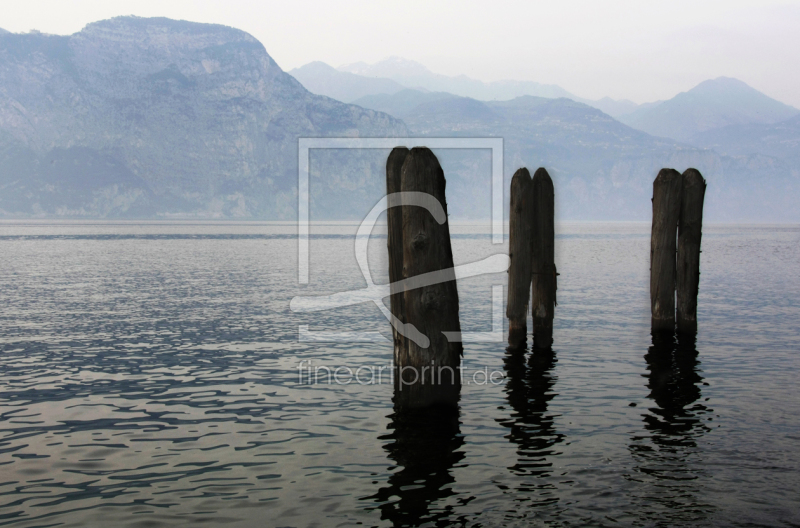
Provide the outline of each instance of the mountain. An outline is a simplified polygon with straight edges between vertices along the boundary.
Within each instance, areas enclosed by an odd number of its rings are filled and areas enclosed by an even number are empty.
[[[403,120],[407,114],[422,104],[437,101],[448,99],[459,99],[459,97],[445,92],[425,92],[408,88],[393,94],[382,94],[368,95],[353,101],[352,103],[360,106],[389,114]]]
[[[464,76],[451,77],[434,73],[419,63],[398,57],[393,57],[371,65],[362,62],[341,66],[339,70],[366,77],[391,79],[406,87],[436,92],[447,92],[457,95],[483,100],[507,100],[523,95],[532,95],[551,98],[560,97],[574,98],[574,96],[559,86],[553,85],[546,85],[528,81],[500,81],[487,83]]]
[[[712,153],[694,149],[684,149],[671,141],[655,138],[626,126],[594,108],[565,98],[555,99],[525,96],[502,102],[485,102],[463,98],[424,103],[403,117],[413,133],[434,136],[447,136],[502,137],[504,141],[507,188],[514,170],[523,165],[534,171],[539,166],[545,166],[553,178],[557,189],[557,214],[560,218],[633,220],[648,218],[653,175],[663,166],[696,167],[709,171],[718,164],[718,157]],[[479,192],[476,178],[475,193]]]
[[[358,104],[373,106],[403,119],[414,135],[436,137],[502,137],[504,142],[504,175],[507,190],[514,170],[522,166],[534,169],[544,165],[555,181],[558,218],[575,220],[647,220],[650,214],[653,179],[661,167],[675,167],[681,171],[691,166],[699,169],[709,182],[705,216],[708,221],[799,221],[800,213],[793,204],[800,198],[800,188],[796,165],[764,156],[738,157],[722,156],[712,150],[687,146],[671,140],[652,136],[623,124],[593,107],[564,98],[554,99],[526,96],[507,101],[484,101],[444,94],[405,91],[390,95],[364,97]],[[491,156],[489,150],[436,150],[445,173],[458,175],[456,181],[448,179],[448,207],[452,215],[458,218],[488,215],[490,208],[486,176],[491,170]]]
[[[800,173],[800,126],[800,114],[788,120],[772,124],[755,124],[733,125],[713,129],[696,134],[690,138],[690,144],[712,149],[722,154],[737,157],[767,156],[776,158],[791,164]]]
[[[362,97],[375,94],[392,94],[404,90],[404,86],[390,79],[366,77],[337,70],[323,62],[316,61],[287,72],[294,77],[308,90],[313,93],[326,96],[344,102],[352,102]]]
[[[666,137],[685,142],[697,134],[711,129],[733,125],[754,124],[768,124],[788,119],[800,113],[797,109],[770,98],[739,80],[723,77],[705,81],[688,91],[679,94],[671,99],[652,106],[643,108],[619,119],[624,123],[655,136]]]
[[[0,35],[0,215],[103,216],[167,216],[296,218],[298,137],[377,137],[407,135],[406,126],[394,117],[310,93],[275,64],[260,42],[247,33],[228,27],[158,18],[120,17],[87,25],[81,32],[66,37],[36,33]],[[312,159],[311,201],[324,195],[328,210],[312,207],[312,211],[336,216],[354,200],[373,201],[382,192],[382,182],[365,181],[364,173],[380,169],[384,159],[379,151],[345,159],[339,153],[322,151]],[[336,174],[319,174],[321,166],[339,162]]]
[[[409,89],[360,97],[357,106],[310,93],[293,77],[280,69],[254,37],[230,27],[161,19],[122,17],[90,24],[71,37],[36,33],[0,35],[0,215],[36,217],[171,217],[295,219],[297,205],[298,137],[401,137],[409,135],[445,138],[503,138],[505,189],[517,167],[546,167],[555,180],[558,217],[563,220],[649,220],[652,180],[661,167],[698,168],[709,181],[706,205],[707,221],[800,221],[800,174],[797,161],[786,153],[793,150],[795,120],[764,128],[731,129],[720,137],[691,136],[731,155],[659,138],[622,124],[600,110],[569,99],[522,96],[503,101],[486,101],[440,92]],[[383,195],[386,150],[315,149],[309,153],[311,219],[358,219]],[[490,149],[436,149],[448,181],[448,212],[455,218],[488,218],[491,196],[488,180],[493,164]],[[752,150],[740,136],[775,148],[770,154],[743,154]]]

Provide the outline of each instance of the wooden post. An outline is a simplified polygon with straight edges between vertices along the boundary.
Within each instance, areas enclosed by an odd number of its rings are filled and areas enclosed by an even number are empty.
[[[661,169],[653,184],[651,247],[650,288],[651,304],[651,323],[653,332],[675,332],[676,244],[676,234],[680,213],[682,181],[682,175],[673,169]]]
[[[554,261],[554,187],[551,179],[545,168],[538,168],[532,180],[533,193],[532,222],[532,295],[531,299],[534,333],[533,347],[545,349],[552,346],[552,337],[554,310],[556,305],[557,273]]]
[[[532,182],[529,172],[526,168],[520,168],[514,175],[511,182],[510,193],[509,257],[507,315],[509,323],[508,345],[513,348],[525,348],[527,330],[526,321],[530,295],[531,277],[531,253],[532,245],[531,240],[533,215],[531,210],[533,198],[532,189]]]
[[[387,210],[387,241],[389,257],[389,280],[391,284],[401,281],[403,277],[402,211],[400,207],[392,207]],[[400,192],[401,188],[401,170],[404,162],[410,151],[404,147],[397,147],[392,150],[387,160],[386,169],[386,183],[387,195]],[[401,288],[398,292],[392,288],[390,299],[390,311],[396,318],[405,323],[405,312],[403,302],[404,293]],[[398,364],[399,354],[403,347],[403,336],[392,326],[394,346],[394,365]]]
[[[398,359],[395,392],[395,404],[402,408],[425,407],[440,404],[456,406],[460,395],[460,362],[462,354],[460,335],[459,307],[448,223],[439,224],[425,208],[404,205],[402,206],[403,276],[407,278],[439,270],[448,270],[445,282],[419,288],[406,289],[404,293],[404,306],[406,322],[413,325],[429,339],[429,346],[424,348],[411,339],[404,339],[404,348]],[[444,174],[435,155],[428,148],[411,149],[404,162],[401,171],[401,192],[424,192],[436,198],[447,212]],[[451,343],[442,332],[454,332],[459,338]]]
[[[700,268],[700,251],[702,224],[702,215],[706,183],[700,172],[691,168],[685,171],[682,176],[682,186],[677,255],[677,328],[679,333],[694,334],[697,330],[697,320],[696,315]]]

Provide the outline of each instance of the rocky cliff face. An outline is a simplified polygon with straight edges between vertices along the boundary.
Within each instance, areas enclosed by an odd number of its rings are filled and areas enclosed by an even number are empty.
[[[150,215],[186,215],[210,217],[293,218],[296,201],[298,137],[359,137],[407,135],[404,123],[390,116],[309,93],[292,77],[281,70],[258,41],[247,33],[223,26],[169,20],[124,17],[93,23],[72,36],[0,33],[0,210],[6,214],[78,216]],[[375,194],[382,180],[355,193]],[[378,157],[362,157],[356,165],[377,163]],[[321,179],[314,194],[326,193],[326,180]]]

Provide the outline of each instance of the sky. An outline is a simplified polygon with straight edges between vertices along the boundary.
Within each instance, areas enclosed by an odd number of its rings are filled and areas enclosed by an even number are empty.
[[[467,76],[486,81],[509,79],[555,84],[579,96],[596,100],[605,96],[639,103],[670,98],[707,79],[725,76],[737,78],[776,99],[800,108],[800,1],[742,0],[654,0],[470,1],[382,1],[350,0],[345,2],[237,0],[70,0],[1,0],[0,28],[19,33],[33,29],[52,34],[73,34],[88,23],[120,15],[155,16],[222,24],[242,29],[259,39],[284,71],[318,60],[335,66],[362,61],[373,63],[393,55],[416,61],[437,73]]]

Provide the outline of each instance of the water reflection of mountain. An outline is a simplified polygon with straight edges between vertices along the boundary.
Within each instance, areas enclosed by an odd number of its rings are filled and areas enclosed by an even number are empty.
[[[548,478],[552,473],[552,458],[559,454],[555,448],[557,444],[563,441],[564,435],[557,432],[554,426],[555,415],[548,413],[548,403],[557,395],[553,390],[557,377],[552,373],[556,363],[556,353],[551,349],[538,349],[531,353],[526,362],[525,350],[508,349],[504,361],[507,375],[506,398],[513,412],[511,416],[499,422],[510,430],[506,437],[517,446],[518,461],[509,470],[521,479],[517,490],[523,492],[532,506],[541,506],[555,503],[559,501],[554,483]]]
[[[644,434],[633,437],[629,448],[634,460],[633,473],[627,477],[638,483],[635,495],[638,503],[636,515],[644,521],[669,525],[694,524],[706,520],[714,508],[703,501],[702,480],[705,476],[698,463],[703,453],[697,440],[710,429],[707,424],[712,412],[702,401],[701,387],[704,383],[700,371],[695,337],[681,337],[677,343],[673,337],[654,336],[652,344],[645,356],[648,371],[647,386],[650,390],[649,398],[655,403],[643,414]]]
[[[456,481],[451,472],[454,466],[465,457],[462,448],[464,440],[460,432],[459,410],[454,408],[433,408],[397,411],[390,416],[389,434],[378,438],[390,442],[383,447],[395,465],[386,485],[379,489],[374,495],[364,498],[380,504],[367,509],[380,509],[382,519],[391,521],[393,526],[446,525],[458,522],[455,509],[456,503],[443,500],[456,494],[450,485]]]

